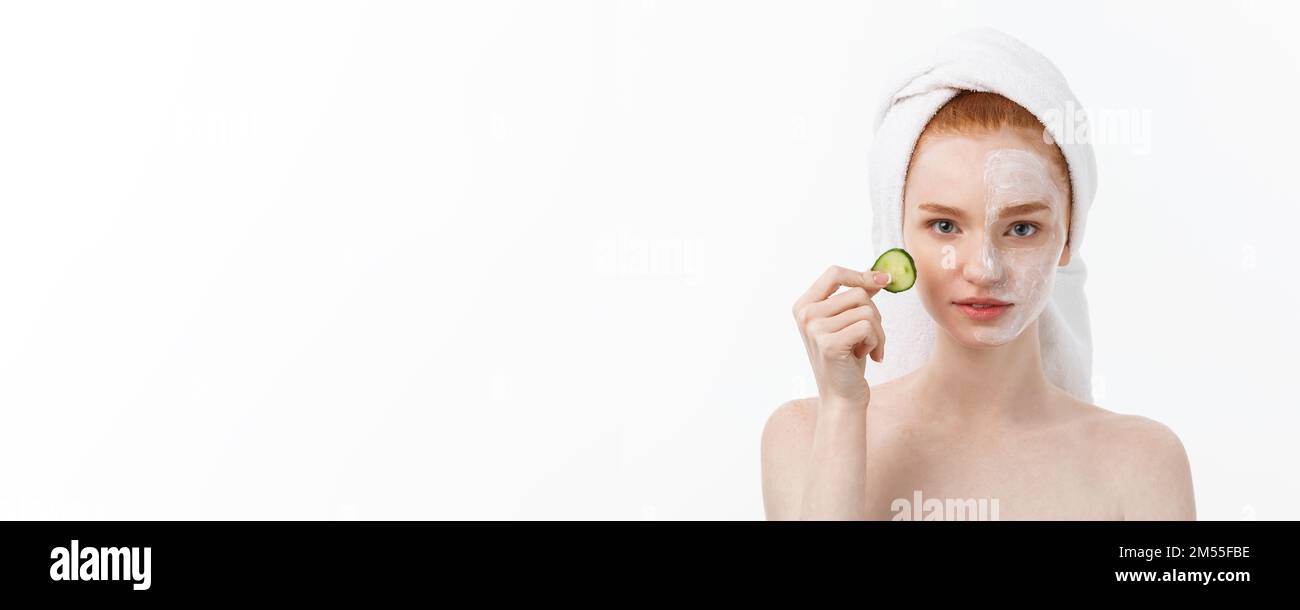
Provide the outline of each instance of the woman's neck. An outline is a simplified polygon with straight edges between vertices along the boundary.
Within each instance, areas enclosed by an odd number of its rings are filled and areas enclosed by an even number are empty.
[[[995,347],[971,348],[958,343],[941,328],[936,329],[935,345],[929,360],[915,375],[914,395],[923,417],[930,421],[946,421],[958,424],[990,423],[1010,419],[1021,419],[1041,412],[1047,405],[1053,389],[1042,368],[1037,320],[1011,342]]]

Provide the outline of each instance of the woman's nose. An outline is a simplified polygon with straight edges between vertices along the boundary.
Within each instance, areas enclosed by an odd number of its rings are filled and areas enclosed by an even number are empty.
[[[982,239],[973,245],[972,251],[962,258],[966,261],[962,271],[964,279],[973,284],[984,286],[993,286],[1002,282],[1004,275],[1004,267],[999,253],[993,244],[986,239]]]

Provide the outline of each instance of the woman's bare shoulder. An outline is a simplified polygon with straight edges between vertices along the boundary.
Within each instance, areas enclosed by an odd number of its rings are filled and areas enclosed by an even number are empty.
[[[787,400],[775,408],[768,416],[762,432],[761,449],[760,447],[763,495],[766,518],[770,520],[783,520],[792,518],[797,512],[799,499],[802,492],[804,474],[811,456],[811,449],[817,423],[820,398],[815,396]],[[889,392],[883,385],[872,387],[871,409],[879,410]]]
[[[1181,445],[1177,434],[1168,426],[1154,419],[1140,415],[1116,412],[1096,405],[1076,400],[1072,410],[1072,422],[1109,452],[1120,451],[1126,448],[1162,448],[1167,449],[1176,444]]]
[[[809,454],[812,434],[815,427],[816,403],[805,399],[792,399],[781,404],[768,416],[762,431],[760,447],[762,490],[765,515],[768,520],[790,520],[797,512],[797,506],[803,483],[802,478]]]
[[[804,440],[810,436],[815,426],[818,403],[818,397],[810,397],[790,399],[776,407],[767,418],[762,434],[762,448],[765,460],[778,457],[776,454],[786,454],[799,448]]]
[[[1095,405],[1080,403],[1079,429],[1092,448],[1095,461],[1115,487],[1120,496],[1126,520],[1196,519],[1189,461],[1182,440],[1168,425],[1146,416],[1115,412]]]

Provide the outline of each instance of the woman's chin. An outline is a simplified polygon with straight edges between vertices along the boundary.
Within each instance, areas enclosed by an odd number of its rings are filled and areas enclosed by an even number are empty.
[[[1018,335],[1014,330],[1003,325],[996,325],[965,320],[947,321],[940,327],[957,343],[967,348],[974,349],[993,349],[1012,342]]]

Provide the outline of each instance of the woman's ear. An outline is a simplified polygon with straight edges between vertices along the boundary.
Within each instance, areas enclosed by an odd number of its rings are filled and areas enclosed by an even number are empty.
[[[1058,266],[1067,266],[1070,261],[1070,247],[1068,239],[1058,262]]]

